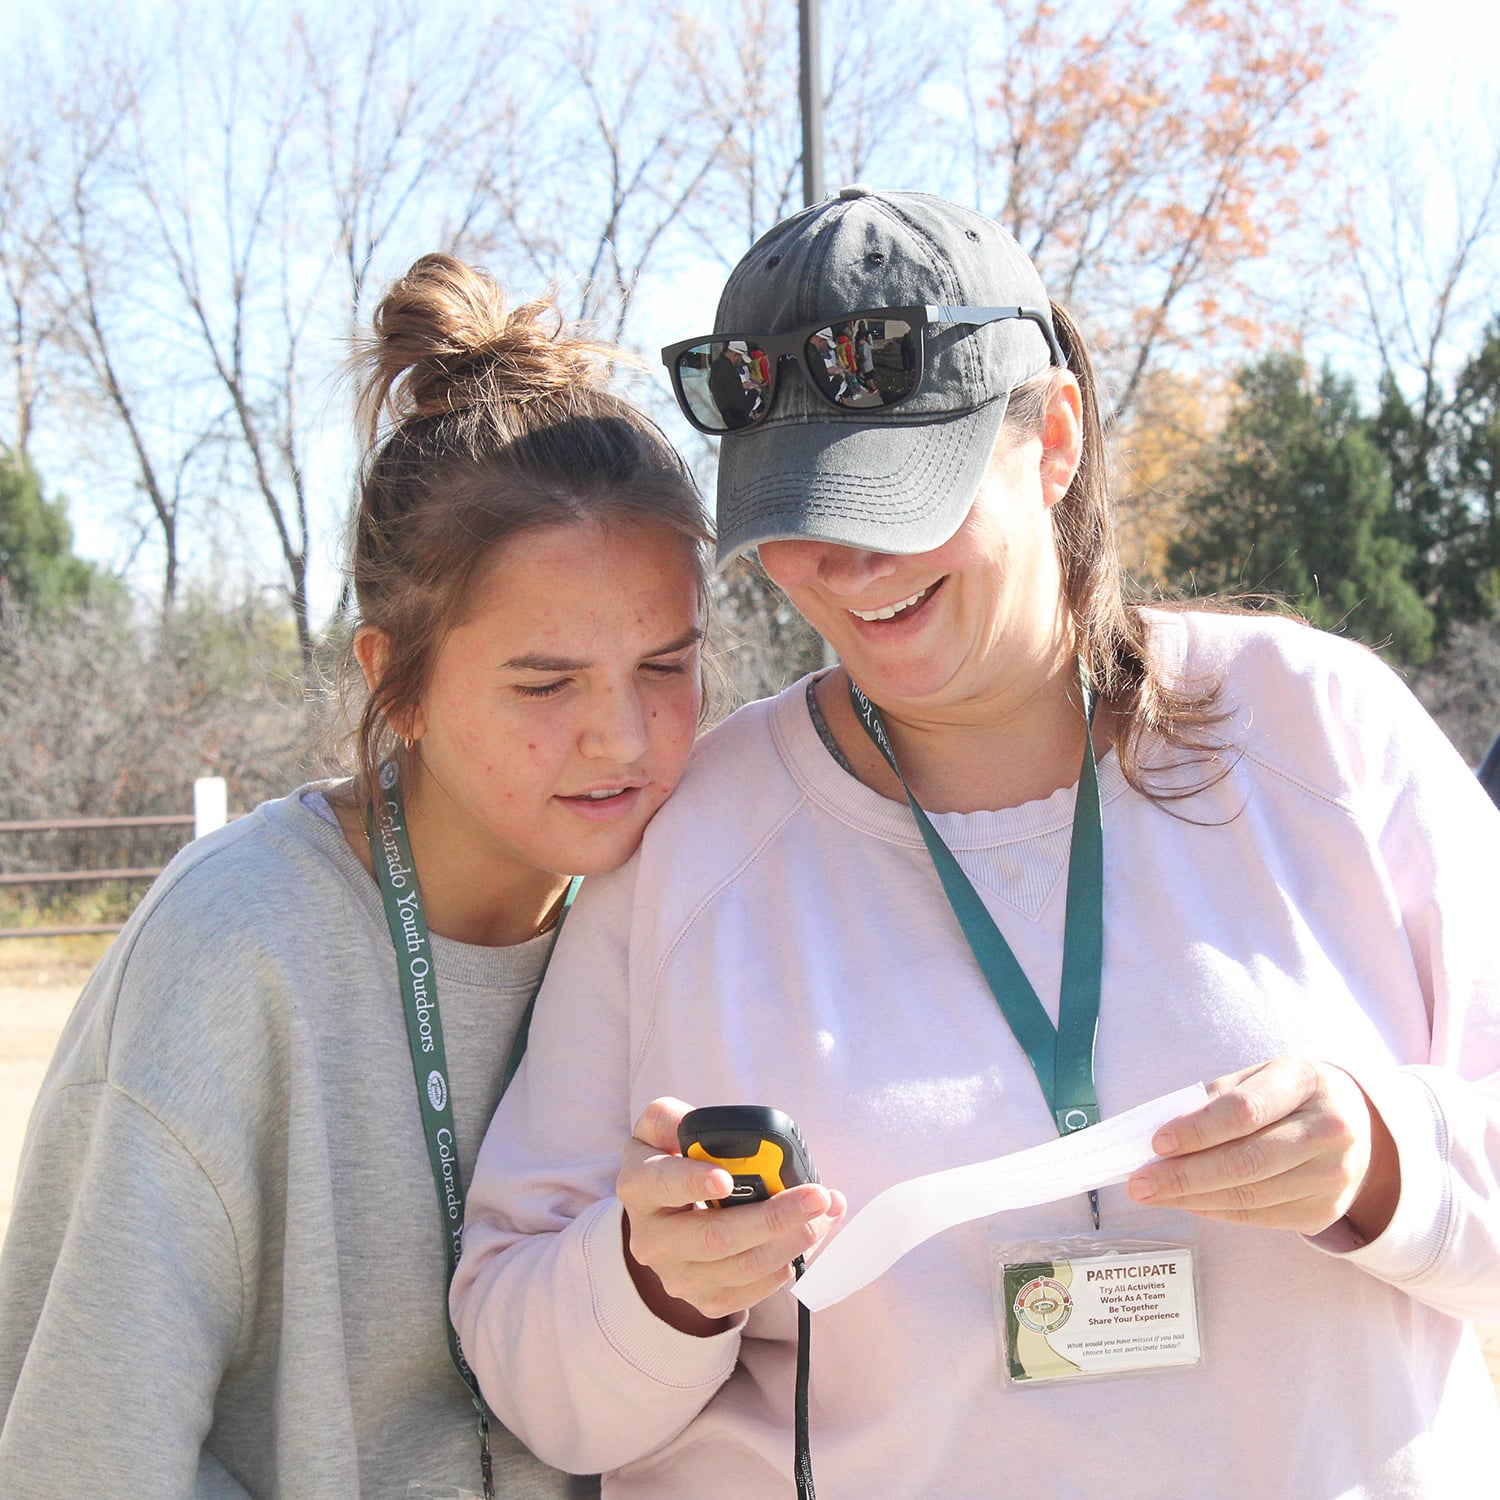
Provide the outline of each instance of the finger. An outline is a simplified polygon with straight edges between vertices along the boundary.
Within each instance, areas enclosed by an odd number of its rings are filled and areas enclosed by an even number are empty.
[[[669,1295],[692,1304],[706,1315],[718,1317],[753,1305],[791,1279],[791,1260],[815,1247],[842,1214],[842,1196],[823,1213],[816,1210],[832,1196],[802,1189],[789,1191],[763,1203],[710,1211],[660,1213],[629,1221],[629,1250],[636,1260],[652,1269]]]
[[[1136,1201],[1156,1201],[1176,1205],[1187,1197],[1226,1190],[1236,1190],[1300,1170],[1320,1156],[1318,1133],[1304,1118],[1294,1116],[1257,1133],[1186,1155],[1171,1156],[1148,1164],[1129,1178],[1129,1191]]]
[[[683,1117],[691,1111],[692,1106],[672,1096],[664,1096],[653,1100],[648,1104],[634,1126],[633,1134],[636,1139],[661,1151],[675,1153],[679,1151],[678,1128]]]
[[[1171,1207],[1214,1220],[1314,1234],[1321,1233],[1345,1214],[1351,1195],[1349,1179],[1334,1159],[1320,1153],[1302,1165],[1255,1181],[1228,1185],[1211,1191],[1187,1194],[1172,1202]]]
[[[741,1284],[765,1276],[816,1245],[828,1231],[829,1192],[815,1183],[788,1190],[762,1202],[698,1214],[671,1227],[671,1235],[682,1258],[691,1263],[714,1267],[715,1275]]]
[[[1187,1204],[1179,1205],[1185,1210],[1205,1219],[1265,1229],[1286,1230],[1304,1234],[1317,1234],[1326,1229],[1338,1216],[1330,1216],[1321,1194],[1304,1198],[1293,1197],[1279,1202],[1262,1204],[1251,1208],[1217,1207],[1207,1204],[1199,1205]]]
[[[633,1137],[622,1150],[622,1165],[617,1184],[617,1196],[634,1213],[690,1208],[695,1204],[726,1196],[733,1190],[733,1176],[721,1166],[655,1149]]]
[[[1176,1191],[1146,1192],[1147,1184],[1130,1183],[1131,1196],[1137,1200],[1194,1213],[1209,1213],[1249,1220],[1267,1210],[1278,1209],[1289,1204],[1327,1198],[1330,1184],[1326,1174],[1318,1170],[1315,1161],[1253,1179],[1216,1181],[1214,1185],[1198,1191]]]
[[[753,1217],[738,1207],[730,1212],[701,1215],[691,1226],[693,1236],[701,1241],[701,1256],[690,1255],[684,1274],[702,1277],[705,1281],[731,1287],[745,1287],[785,1273],[794,1259],[812,1250],[828,1234],[829,1218],[821,1213],[806,1217],[766,1217],[742,1230],[742,1222]]]
[[[1297,1110],[1319,1091],[1320,1081],[1317,1065],[1305,1058],[1283,1057],[1213,1081],[1207,1086],[1212,1097],[1207,1105],[1163,1126],[1153,1137],[1152,1148],[1161,1157],[1182,1156],[1246,1137],[1273,1124]]]
[[[827,1192],[810,1185],[759,1203],[711,1211],[649,1215],[631,1220],[630,1251],[642,1265],[650,1265],[676,1297],[688,1295],[683,1287],[710,1286],[744,1286],[781,1271],[820,1242],[838,1217],[830,1212]]]
[[[812,1248],[827,1233],[831,1224],[832,1194],[820,1184],[810,1183],[786,1190],[756,1205],[739,1205],[709,1215],[705,1232],[710,1250],[709,1259],[760,1253],[760,1263],[755,1274],[762,1274]]]
[[[1350,1122],[1319,1097],[1314,1104],[1258,1135],[1189,1156],[1159,1161],[1132,1177],[1127,1189],[1134,1200],[1244,1222],[1295,1228],[1305,1233],[1318,1233],[1347,1212],[1363,1174],[1364,1157]]]

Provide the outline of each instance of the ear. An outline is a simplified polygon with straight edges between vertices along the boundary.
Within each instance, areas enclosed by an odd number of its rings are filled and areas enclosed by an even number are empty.
[[[1044,503],[1049,509],[1065,496],[1077,473],[1082,458],[1083,422],[1081,394],[1075,377],[1065,370],[1057,380],[1050,395],[1042,430],[1042,454],[1040,466]]]
[[[354,654],[363,674],[368,689],[373,693],[383,677],[389,654],[390,643],[388,634],[384,630],[371,626],[360,626],[356,632],[353,643]]]
[[[388,632],[374,626],[361,626],[356,632],[353,644],[354,653],[369,690],[374,694],[384,679],[390,655],[391,644]],[[405,740],[414,741],[425,735],[425,718],[420,703],[391,723],[392,729]]]

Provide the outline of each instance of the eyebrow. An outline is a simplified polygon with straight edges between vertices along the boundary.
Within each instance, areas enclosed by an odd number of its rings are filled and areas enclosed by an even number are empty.
[[[500,664],[502,670],[559,673],[583,671],[595,664],[589,660],[557,657],[534,653],[512,658]],[[672,641],[644,654],[641,659],[647,660],[684,650],[700,642],[705,634],[701,628],[695,627]]]

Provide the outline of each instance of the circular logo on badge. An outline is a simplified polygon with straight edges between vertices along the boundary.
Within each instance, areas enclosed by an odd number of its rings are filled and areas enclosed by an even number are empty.
[[[431,1070],[427,1082],[427,1093],[432,1106],[435,1111],[440,1111],[444,1108],[447,1097],[446,1083],[443,1074],[438,1070]]]
[[[394,785],[398,776],[397,766],[394,762],[388,761],[381,766],[379,773],[379,780],[383,789],[390,790]]]
[[[1023,1326],[1042,1334],[1054,1332],[1067,1322],[1073,1310],[1071,1298],[1065,1284],[1050,1277],[1035,1277],[1020,1288],[1014,1300],[1013,1309],[1016,1317]]]

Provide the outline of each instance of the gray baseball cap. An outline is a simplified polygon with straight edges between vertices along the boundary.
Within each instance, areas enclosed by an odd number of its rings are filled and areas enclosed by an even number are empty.
[[[925,367],[918,391],[885,414],[836,410],[811,391],[806,379],[782,371],[772,412],[752,428],[722,437],[717,495],[718,565],[767,540],[816,539],[901,555],[931,550],[953,535],[970,509],[986,471],[1013,389],[1045,373],[1052,362],[1047,335],[1034,322],[1011,321],[939,327],[926,333]],[[1038,273],[1012,236],[986,216],[930,194],[879,191],[855,184],[781,222],[758,241],[731,274],[719,303],[715,328],[733,338],[780,334],[868,309],[929,305],[1051,307]]]

